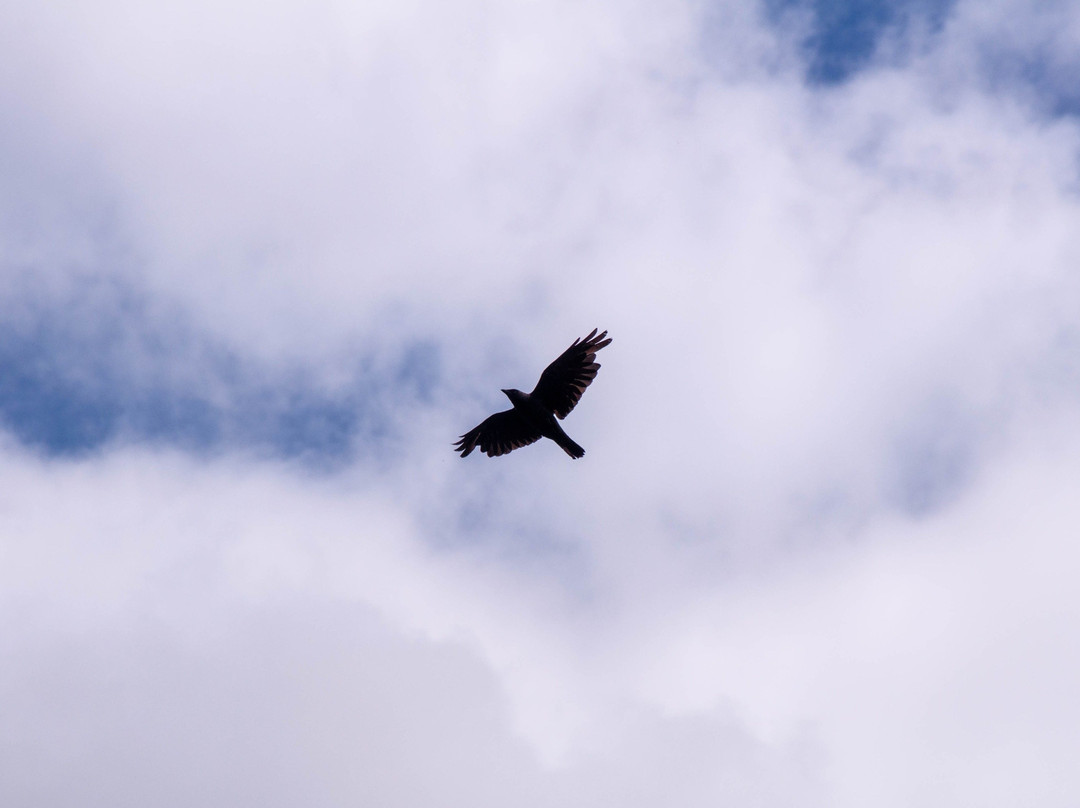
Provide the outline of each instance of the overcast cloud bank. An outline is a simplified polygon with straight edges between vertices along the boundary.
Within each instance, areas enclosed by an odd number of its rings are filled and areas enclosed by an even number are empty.
[[[582,805],[1074,805],[1078,796],[1080,599],[1076,594],[1080,428],[1077,142],[1072,76],[1080,19],[1069,3],[916,3],[869,24],[873,46],[832,53],[811,5],[599,3],[190,4],[0,9],[0,138],[0,421],[6,433],[0,468],[0,800],[6,805]],[[596,325],[612,332],[600,375],[566,426],[589,453],[579,464],[542,445],[497,460],[456,458],[449,443],[500,401],[499,387],[528,387],[555,353]]]

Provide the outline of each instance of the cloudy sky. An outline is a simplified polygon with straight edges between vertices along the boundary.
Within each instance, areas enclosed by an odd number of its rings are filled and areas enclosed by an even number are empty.
[[[29,806],[522,806],[1074,806],[1080,802],[1080,542],[1080,8],[1067,0],[600,0],[8,2],[0,10],[0,804]],[[565,428],[589,453],[575,462],[549,441],[502,458],[456,457],[450,442],[504,402],[500,387],[530,388],[546,362],[594,326],[611,330],[601,372]]]

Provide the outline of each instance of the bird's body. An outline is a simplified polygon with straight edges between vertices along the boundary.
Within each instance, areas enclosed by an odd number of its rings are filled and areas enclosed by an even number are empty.
[[[609,344],[613,340],[605,339],[607,331],[598,334],[596,328],[583,340],[577,340],[545,370],[533,391],[529,394],[512,388],[501,390],[513,404],[513,409],[494,414],[464,435],[454,445],[464,458],[476,447],[490,456],[498,456],[546,437],[554,441],[571,457],[576,459],[584,455],[584,450],[567,435],[555,418],[563,419],[572,410],[586,388],[595,377],[600,365],[594,361],[596,352]]]
[[[501,391],[507,395],[514,407],[514,412],[518,415],[537,433],[554,441],[573,458],[580,458],[585,451],[568,436],[557,421],[553,412],[529,394],[515,389],[505,389]]]

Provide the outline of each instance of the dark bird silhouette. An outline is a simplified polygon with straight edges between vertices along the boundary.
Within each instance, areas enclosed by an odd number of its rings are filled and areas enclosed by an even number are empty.
[[[499,456],[547,437],[554,441],[572,458],[581,458],[585,450],[567,436],[555,418],[564,419],[574,407],[601,367],[595,360],[595,354],[613,341],[606,338],[607,330],[598,334],[595,328],[586,338],[577,340],[544,370],[536,386],[530,394],[512,388],[501,390],[514,405],[512,409],[496,413],[462,436],[454,445],[464,458],[477,447],[489,456]]]

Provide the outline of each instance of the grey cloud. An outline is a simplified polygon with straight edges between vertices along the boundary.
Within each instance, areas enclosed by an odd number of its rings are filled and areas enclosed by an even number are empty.
[[[458,553],[428,553],[394,528],[392,510],[353,488],[341,499],[291,475],[195,465],[144,455],[114,457],[87,479],[79,465],[5,464],[6,491],[20,493],[27,510],[7,511],[7,525],[22,524],[21,541],[7,544],[9,562],[0,581],[5,611],[2,629],[11,662],[0,675],[0,698],[5,705],[0,793],[9,804],[121,804],[256,800],[272,805],[345,805],[360,799],[401,806],[432,799],[449,805],[590,805],[607,795],[631,805],[650,805],[662,793],[693,806],[740,794],[752,805],[781,805],[794,787],[814,786],[814,756],[803,742],[776,747],[755,741],[728,710],[671,718],[649,707],[617,708],[619,734],[586,725],[580,737],[535,743],[549,707],[576,698],[556,674],[560,653],[527,626],[550,619],[524,605],[536,596],[519,587],[519,604],[495,613],[476,594],[505,586],[476,569],[459,579]],[[133,483],[142,487],[142,502],[124,512],[99,505]],[[43,502],[36,474],[54,479],[51,513],[40,523],[31,515]],[[586,710],[611,711],[606,695]],[[547,758],[540,749],[574,750]]]

